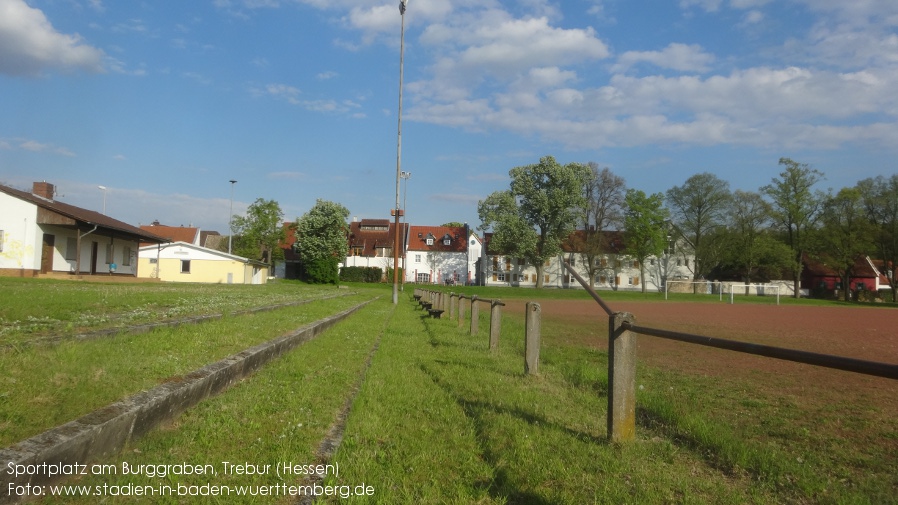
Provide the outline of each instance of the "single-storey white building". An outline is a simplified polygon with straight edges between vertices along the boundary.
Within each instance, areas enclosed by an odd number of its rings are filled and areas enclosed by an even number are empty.
[[[179,241],[166,244],[144,246],[139,249],[139,272],[141,277],[154,278],[170,282],[184,282],[234,284],[263,284],[267,282],[269,268],[266,263]]]
[[[31,277],[44,274],[81,276],[90,275],[137,277],[138,273],[137,251],[140,242],[156,244],[167,241],[163,238],[97,212],[77,207],[55,200],[55,188],[53,184],[35,181],[31,193],[0,185],[0,275]]]

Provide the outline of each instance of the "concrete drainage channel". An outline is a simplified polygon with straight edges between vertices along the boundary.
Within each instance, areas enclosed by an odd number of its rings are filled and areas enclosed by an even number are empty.
[[[58,468],[93,461],[118,453],[132,440],[141,437],[161,422],[175,418],[182,412],[209,397],[218,394],[275,358],[310,340],[373,301],[369,300],[337,314],[302,327],[293,332],[255,346],[194,371],[177,379],[119,401],[72,421],[0,450],[0,503],[14,503],[19,500],[19,496],[10,496],[7,491],[17,486],[42,486],[60,480],[41,472],[31,472],[17,477],[9,471],[17,465],[36,465],[42,469],[54,464]]]

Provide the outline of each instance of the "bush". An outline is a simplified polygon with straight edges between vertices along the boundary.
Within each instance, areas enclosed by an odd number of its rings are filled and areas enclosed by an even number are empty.
[[[375,267],[348,266],[340,269],[339,280],[346,282],[355,282],[378,283],[382,281],[383,277],[383,272],[381,268]]]
[[[311,261],[305,264],[305,272],[304,280],[311,283],[318,284],[336,284],[340,281],[338,275],[339,261],[335,258],[324,258]]]

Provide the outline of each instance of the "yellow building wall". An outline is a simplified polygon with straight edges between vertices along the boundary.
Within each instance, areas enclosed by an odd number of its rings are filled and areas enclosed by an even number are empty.
[[[159,278],[163,281],[172,282],[217,283],[224,284],[228,283],[228,273],[232,274],[232,284],[253,284],[253,266],[237,261],[229,261],[191,260],[189,273],[181,273],[181,260],[160,258],[157,263],[151,263],[150,258],[139,258],[139,277]],[[262,275],[257,275],[256,280],[263,284],[267,279],[267,272],[262,271]]]

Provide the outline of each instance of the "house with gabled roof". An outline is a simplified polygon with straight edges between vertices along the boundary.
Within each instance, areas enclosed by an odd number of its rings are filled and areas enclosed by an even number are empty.
[[[31,192],[0,185],[0,275],[29,277],[44,275],[128,277],[136,277],[138,273],[137,255],[140,242],[158,244],[166,242],[165,238],[97,212],[70,205],[57,200],[55,185],[45,182],[34,182]]]
[[[803,267],[801,277],[801,288],[810,294],[815,293],[819,296],[824,295],[832,295],[837,296],[846,289],[852,292],[865,291],[876,293],[883,289],[889,289],[888,279],[883,275],[868,255],[858,255],[847,278],[847,286],[843,285],[844,280],[839,271],[830,264],[824,254],[816,257],[806,253],[802,257]]]
[[[410,226],[406,258],[406,282],[450,284],[468,284],[473,283],[476,270],[476,263],[481,253],[481,241],[466,225],[461,227],[451,226]]]
[[[392,267],[394,258],[393,253],[396,235],[396,226],[388,219],[354,219],[350,224],[347,238],[348,242],[348,256],[340,267],[375,267],[380,268],[385,272]],[[400,236],[400,258],[402,258],[407,244],[409,224],[401,222],[399,228]]]

